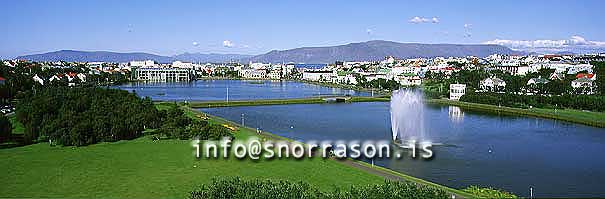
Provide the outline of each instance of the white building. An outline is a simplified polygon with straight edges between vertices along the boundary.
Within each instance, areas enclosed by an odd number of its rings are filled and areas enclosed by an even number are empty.
[[[479,88],[485,91],[503,91],[506,86],[506,82],[499,78],[494,77],[490,78],[487,78],[481,81],[480,80]]]
[[[195,64],[187,62],[175,61],[172,63],[172,67],[176,68],[180,68],[193,69],[195,68]]]
[[[576,93],[585,94],[594,94],[593,85],[594,80],[591,79],[586,77],[582,77],[572,81],[571,84],[572,87]]]
[[[238,75],[241,77],[251,79],[263,79],[267,77],[267,73],[266,70],[247,69],[243,69],[238,71]]]
[[[332,71],[320,70],[306,70],[308,71],[304,71],[302,77],[303,80],[312,81],[331,81],[331,78],[333,73]]]
[[[466,85],[464,84],[450,84],[450,95],[449,99],[452,100],[459,100],[465,93],[466,89]]]
[[[183,82],[192,80],[191,71],[190,69],[176,68],[137,68],[139,69],[134,69],[133,74],[135,80],[147,81],[164,82]]]
[[[268,73],[267,77],[270,79],[281,79],[282,75],[282,74],[281,70],[279,70],[275,69],[277,70],[272,70]]]
[[[129,65],[132,67],[152,67],[156,66],[155,62],[152,60],[146,60],[144,61],[133,61],[129,62]]]

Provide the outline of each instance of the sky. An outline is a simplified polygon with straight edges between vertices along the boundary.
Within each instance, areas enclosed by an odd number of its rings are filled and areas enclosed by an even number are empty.
[[[504,45],[515,49],[534,48],[564,49],[577,46],[584,48],[605,47],[605,20],[602,14],[605,2],[600,0],[561,1],[557,0],[513,0],[491,1],[468,0],[460,1],[338,1],[313,0],[299,1],[290,0],[272,1],[178,1],[109,0],[105,1],[53,0],[1,0],[0,23],[4,27],[0,34],[0,58],[13,58],[20,55],[34,54],[66,49],[91,51],[144,52],[170,56],[182,53],[219,53],[260,54],[275,50],[283,50],[302,47],[339,45],[372,40],[386,40],[399,42],[477,44],[487,43]]]

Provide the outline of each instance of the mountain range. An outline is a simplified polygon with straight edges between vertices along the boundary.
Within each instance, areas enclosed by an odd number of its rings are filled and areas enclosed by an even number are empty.
[[[450,57],[473,56],[484,57],[493,54],[525,54],[524,52],[512,50],[505,46],[489,44],[431,44],[409,43],[399,43],[390,41],[375,40],[367,42],[353,43],[343,45],[322,47],[305,47],[279,51],[275,50],[259,55],[225,54],[212,54],[190,53],[179,54],[174,56],[164,56],[145,53],[122,53],[103,51],[86,51],[64,50],[46,53],[20,56],[16,59],[24,59],[34,61],[66,61],[89,62],[95,61],[114,62],[126,62],[134,60],[154,60],[161,63],[168,63],[174,61],[201,62],[230,62],[228,61],[277,63],[284,62],[307,63],[331,63],[335,61],[375,61],[384,59],[384,57],[389,56],[400,58],[413,58],[422,57],[426,58],[437,57]]]
[[[251,55],[229,54],[212,54],[190,53],[185,53],[172,56],[164,56],[147,53],[123,53],[103,51],[85,51],[63,50],[45,53],[20,56],[15,59],[22,59],[34,61],[58,61],[81,62],[94,62],[98,61],[105,62],[127,62],[135,60],[153,60],[160,63],[170,63],[174,61],[201,62],[222,62],[241,59],[251,57]]]

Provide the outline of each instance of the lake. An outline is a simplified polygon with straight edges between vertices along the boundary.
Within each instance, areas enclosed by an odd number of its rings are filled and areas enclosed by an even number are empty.
[[[372,94],[365,92],[360,92],[352,90],[328,87],[294,81],[266,80],[200,80],[189,82],[159,82],[155,83],[147,82],[135,82],[112,87],[135,92],[140,96],[145,97],[150,97],[154,100],[171,101],[204,101],[227,100],[227,95],[230,100],[278,99],[291,98],[301,98],[318,96],[323,95],[339,95],[368,96]]]
[[[375,164],[382,166],[413,176],[455,188],[462,188],[472,185],[490,186],[513,192],[519,196],[529,197],[529,188],[533,187],[535,197],[605,197],[605,159],[602,154],[605,150],[605,130],[603,129],[545,119],[505,116],[468,111],[452,106],[427,105],[424,111],[426,133],[432,141],[446,144],[432,148],[436,156],[431,160],[413,159],[386,159],[376,160]],[[301,141],[310,140],[391,140],[389,103],[379,102],[367,103],[313,104],[239,107],[210,108],[201,110],[239,123],[243,113],[246,126],[257,128],[282,136]],[[302,95],[312,95],[313,91],[304,91]],[[277,97],[272,92],[266,96]]]

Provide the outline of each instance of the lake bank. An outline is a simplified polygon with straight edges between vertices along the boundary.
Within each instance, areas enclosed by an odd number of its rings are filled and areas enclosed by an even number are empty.
[[[310,104],[331,103],[324,100],[327,98],[333,98],[337,96],[326,96],[324,97],[303,98],[287,99],[274,99],[252,100],[246,100],[224,101],[194,101],[188,102],[189,107],[194,108],[224,107],[241,106],[251,106],[274,105],[299,104]],[[343,103],[364,102],[387,102],[391,100],[389,98],[367,97],[347,97],[339,96],[339,97],[348,99]]]
[[[551,119],[563,121],[597,127],[605,128],[605,113],[568,109],[549,109],[537,108],[527,109],[515,108],[491,105],[473,103],[449,100],[445,99],[430,99],[425,102],[432,104],[448,105],[457,106],[465,109],[483,111],[499,114],[517,115]]]

